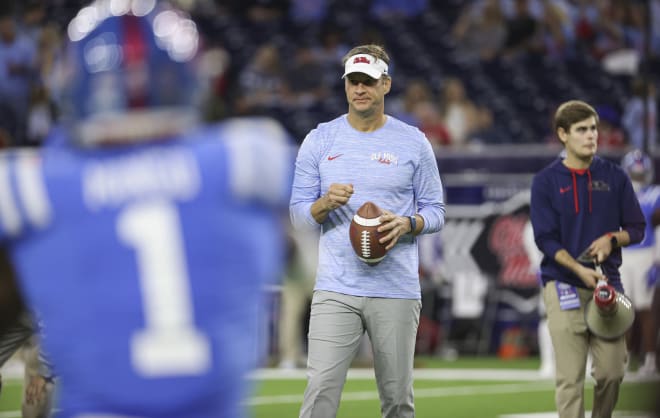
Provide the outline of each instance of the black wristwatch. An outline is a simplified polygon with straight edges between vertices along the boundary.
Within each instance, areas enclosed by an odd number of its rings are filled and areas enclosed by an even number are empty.
[[[617,237],[613,234],[612,233],[608,233],[608,236],[610,236],[610,241],[612,249],[617,248],[618,246],[618,241]]]
[[[416,220],[416,216],[414,215],[409,217],[411,228],[410,234],[414,234],[416,227],[417,222]]]

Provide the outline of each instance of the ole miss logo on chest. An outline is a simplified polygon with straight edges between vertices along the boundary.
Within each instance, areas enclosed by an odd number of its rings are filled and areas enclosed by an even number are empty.
[[[398,165],[399,157],[395,154],[391,152],[375,152],[370,154],[369,159],[370,161],[374,161],[381,164],[397,166]],[[351,157],[349,156],[345,156],[344,153],[338,152],[330,153],[327,157],[327,161],[331,162],[340,159],[344,160]]]
[[[371,154],[371,160],[382,164],[391,165],[398,165],[398,156],[391,152],[376,152]]]

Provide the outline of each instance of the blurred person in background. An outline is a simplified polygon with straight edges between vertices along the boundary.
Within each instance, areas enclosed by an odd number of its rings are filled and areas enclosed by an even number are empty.
[[[503,47],[501,52],[503,57],[510,59],[525,55],[531,52],[536,52],[537,47],[536,42],[538,33],[540,26],[540,21],[532,12],[530,5],[530,0],[514,0],[514,9],[512,15],[507,17],[505,21],[506,34]]]
[[[280,356],[279,369],[294,369],[305,365],[306,353],[303,353],[306,318],[313,294],[315,273],[318,263],[318,231],[309,229],[297,229],[290,227],[289,238],[289,253],[287,267],[282,288],[281,305],[279,325],[279,344]]]
[[[413,114],[418,121],[418,127],[431,143],[435,150],[441,146],[451,145],[451,138],[448,130],[442,122],[439,109],[437,107],[434,101],[429,100],[417,103],[413,109]]]
[[[23,395],[21,405],[22,418],[40,418],[49,416],[51,411],[54,382],[54,375],[51,367],[39,350],[37,326],[17,292],[14,282],[8,288],[6,284],[0,287],[0,292],[3,296],[0,302],[6,312],[12,313],[0,319],[0,370],[16,353],[20,352],[24,365]],[[13,276],[14,270],[5,253],[0,250],[0,276]],[[0,150],[9,147],[10,143],[9,139],[3,139],[3,133],[0,127]],[[0,397],[2,392],[2,378],[0,374]]]
[[[38,43],[42,32],[46,26],[47,9],[45,0],[28,0],[22,3],[19,25],[19,31],[31,38],[33,42]]]
[[[35,323],[30,313],[23,307],[15,317],[14,321],[0,326],[0,369],[4,366],[10,358],[18,353],[24,364],[23,394],[21,408],[23,418],[41,418],[50,416],[53,398],[54,381],[55,377],[51,366],[40,351],[38,327]],[[2,263],[9,265],[3,252],[4,259]],[[11,270],[10,266],[5,268]],[[21,299],[17,298],[21,303]]]
[[[3,127],[8,130],[12,140],[12,145],[23,145],[32,88],[39,73],[38,69],[37,48],[36,41],[29,37],[19,32],[16,21],[10,10],[4,10],[0,14],[0,103],[3,103],[2,112],[6,114],[0,118],[0,123],[4,119],[11,120]],[[9,7],[3,5],[4,9]]]
[[[554,355],[545,306],[540,296],[538,309],[540,318],[538,323],[537,336],[540,363],[538,372],[541,378],[553,378],[555,374],[555,360]],[[529,262],[529,269],[537,276],[540,285],[542,284],[539,267],[540,267],[543,255],[535,244],[533,227],[530,220],[525,225],[523,232],[523,243]]]
[[[258,47],[252,60],[242,72],[239,77],[239,83],[238,97],[235,104],[236,113],[240,115],[251,114],[267,114],[273,110],[281,109],[284,105],[285,97],[288,90],[285,75],[282,69],[280,53],[276,45],[268,43]]]
[[[341,59],[347,53],[350,48],[344,41],[344,33],[341,28],[331,23],[325,23],[320,30],[319,37],[316,47],[314,47],[314,54],[324,68],[324,73],[320,74],[322,84],[332,87],[339,87],[341,80],[337,80],[335,76],[337,72],[341,71]]]
[[[298,154],[290,206],[293,227],[321,229],[318,267],[311,309],[308,339],[307,385],[300,413],[301,418],[324,418],[336,416],[347,372],[358,350],[362,336],[366,331],[371,341],[376,379],[381,403],[381,415],[385,418],[402,418],[415,416],[413,393],[413,361],[421,304],[418,252],[416,234],[437,232],[444,224],[443,191],[435,157],[429,142],[419,130],[384,113],[385,95],[389,93],[392,81],[388,72],[389,56],[380,45],[366,44],[351,49],[343,59],[345,91],[349,112],[329,122],[320,124],[305,137]],[[356,211],[368,200],[383,208],[379,230],[385,235],[379,241],[386,243],[389,253],[377,266],[367,265],[355,255],[349,239],[349,226]]]
[[[232,119],[213,125],[199,125],[199,103],[208,87],[197,72],[200,41],[195,24],[182,12],[166,3],[97,1],[82,9],[69,25],[61,79],[62,127],[58,146],[0,154],[0,240],[15,269],[15,278],[28,306],[43,320],[42,342],[58,376],[57,403],[59,417],[101,416],[227,418],[244,417],[242,402],[248,393],[245,375],[256,365],[259,304],[263,282],[279,277],[283,261],[280,209],[286,209],[293,170],[293,153],[283,128],[273,120],[261,118]],[[0,319],[17,311],[4,302],[0,307]],[[12,275],[2,275],[0,282],[11,281]]]
[[[458,78],[451,77],[444,80],[440,100],[439,106],[442,117],[442,121],[449,133],[451,140],[451,145],[460,146],[466,145],[476,135],[480,132],[488,130],[492,125],[492,112],[488,109],[478,106],[471,100],[466,91],[464,83]]]
[[[311,108],[318,107],[322,101],[326,99],[329,95],[329,91],[328,86],[324,85],[319,77],[325,69],[322,63],[309,45],[298,45],[295,51],[293,61],[289,66],[286,71],[285,81],[287,90],[286,93],[286,103],[288,107],[299,108]]]
[[[621,150],[625,147],[625,135],[624,131],[621,127],[621,118],[619,113],[612,105],[600,105],[596,107],[599,117],[599,145],[598,143],[599,148],[606,151]]]
[[[392,100],[388,101],[386,108],[389,114],[407,124],[417,127],[426,137],[430,142],[434,148],[434,152],[440,152],[436,149],[442,146],[451,145],[451,139],[450,134],[444,123],[434,95],[431,87],[427,81],[422,79],[414,78],[409,80],[402,94]]]
[[[542,0],[543,13],[540,18],[539,27],[537,34],[540,51],[545,55],[559,60],[563,59],[572,54],[572,47],[575,37],[574,30],[574,26],[570,16],[570,8],[566,3],[555,0]]]
[[[506,40],[507,33],[505,17],[502,11],[499,0],[485,0],[469,3],[465,6],[457,21],[452,28],[452,36],[458,43],[460,48],[458,50],[467,57],[473,57],[485,61],[490,61],[496,57],[501,51]]]
[[[650,270],[657,260],[656,235],[655,230],[660,222],[660,186],[653,185],[654,169],[652,161],[649,156],[639,150],[633,150],[625,155],[622,160],[621,165],[630,178],[641,208],[646,220],[646,226],[644,238],[640,243],[624,248],[622,253],[621,278],[625,292],[629,297],[635,310],[635,320],[638,326],[640,339],[641,365],[637,372],[642,375],[651,375],[656,373],[655,342],[653,335],[653,321],[650,310],[652,302],[654,288],[650,284],[648,278]],[[633,328],[628,333],[628,348],[631,354],[639,354],[632,351],[633,347]]]
[[[409,80],[402,94],[388,101],[386,107],[388,113],[405,123],[418,127],[420,126],[420,121],[416,116],[414,111],[416,106],[420,103],[434,100],[431,87],[425,79],[414,78]]]
[[[584,418],[584,385],[587,357],[590,352],[593,359],[592,375],[595,381],[592,418],[610,417],[618,399],[620,385],[624,376],[627,356],[624,336],[609,341],[599,337],[588,329],[584,316],[585,305],[593,298],[593,290],[599,280],[605,280],[619,292],[623,292],[619,271],[621,263],[621,247],[640,242],[644,234],[645,221],[630,180],[620,166],[596,156],[598,140],[598,115],[593,107],[583,101],[573,100],[561,104],[555,112],[554,129],[566,152],[564,159],[558,158],[534,177],[531,192],[531,218],[536,244],[543,254],[541,265],[541,279],[543,283],[543,295],[556,362],[555,399],[560,418]],[[582,253],[595,261],[583,264],[577,260]],[[602,265],[602,273],[594,269],[595,263]]]
[[[637,78],[632,81],[632,96],[625,104],[622,117],[622,124],[625,130],[629,143],[633,148],[643,150],[647,146],[644,142],[645,135],[648,135],[648,145],[652,150],[657,146],[658,118],[656,96],[656,86],[650,81],[647,86],[642,78]]]

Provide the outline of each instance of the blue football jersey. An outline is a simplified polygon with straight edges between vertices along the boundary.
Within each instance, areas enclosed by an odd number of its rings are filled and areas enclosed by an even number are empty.
[[[281,126],[268,119],[237,119],[200,129],[184,139],[119,147],[96,148],[48,147],[35,151],[17,151],[0,154],[0,238],[9,249],[19,276],[19,282],[29,303],[44,321],[43,344],[60,379],[59,400],[60,417],[73,417],[91,413],[141,417],[241,417],[239,404],[245,393],[241,378],[256,365],[257,308],[263,295],[260,291],[263,282],[279,278],[283,256],[280,221],[288,203],[294,153]]]
[[[646,223],[644,239],[638,244],[632,245],[626,248],[644,248],[653,247],[655,244],[655,232],[651,220],[653,213],[660,208],[660,186],[654,185],[649,185],[641,188],[636,192],[636,195],[643,213],[646,220]]]

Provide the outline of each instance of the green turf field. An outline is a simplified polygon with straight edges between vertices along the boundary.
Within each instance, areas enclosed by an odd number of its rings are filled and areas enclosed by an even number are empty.
[[[494,418],[517,414],[533,417],[532,413],[548,413],[549,415],[536,415],[540,418],[553,417],[553,381],[536,378],[535,372],[539,364],[534,359],[511,361],[472,358],[451,362],[445,362],[435,359],[418,359],[418,366],[426,366],[416,371],[415,390],[416,416],[420,418]],[[272,369],[258,373],[255,378],[256,394],[247,401],[255,418],[296,418],[305,386],[304,370],[285,373]],[[379,402],[372,370],[367,369],[353,369],[344,390],[338,418],[379,418]],[[637,381],[633,378],[627,378],[622,388],[616,417],[652,417],[653,404],[660,395],[658,381]],[[0,399],[0,418],[10,418],[19,417],[20,381],[8,381]],[[587,379],[586,406],[590,410],[593,387],[591,379]]]
[[[451,418],[493,418],[508,414],[521,414],[535,412],[550,412],[554,410],[553,387],[552,382],[480,381],[458,381],[416,380],[415,385],[416,416],[422,418],[446,417]],[[255,418],[297,417],[301,395],[304,390],[304,381],[289,381],[282,380],[262,382],[257,396],[251,400]],[[379,402],[377,396],[375,382],[371,380],[349,380],[346,385],[338,415],[341,418],[356,418],[379,417]],[[624,384],[617,410],[635,412],[634,416],[645,416],[641,412],[651,410],[651,401],[654,388],[648,383]],[[590,386],[587,390],[587,408],[591,407],[592,390]]]

